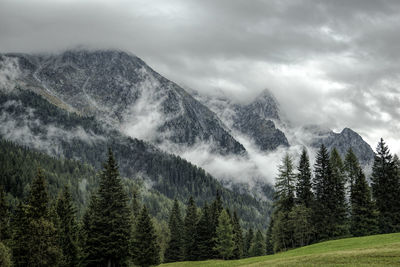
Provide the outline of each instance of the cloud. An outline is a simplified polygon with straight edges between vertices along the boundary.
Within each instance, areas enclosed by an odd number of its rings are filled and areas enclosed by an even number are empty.
[[[0,51],[45,52],[57,51],[80,45],[99,48],[118,48],[132,52],[142,58],[160,73],[183,86],[211,94],[217,90],[225,91],[235,100],[248,101],[265,88],[269,88],[276,96],[288,118],[296,124],[324,123],[337,130],[347,126],[359,132],[374,146],[380,137],[387,139],[393,151],[400,152],[398,130],[400,126],[399,107],[399,43],[400,2],[396,0],[377,1],[373,0],[293,0],[255,0],[250,2],[241,0],[198,1],[190,0],[155,1],[135,0],[96,1],[4,0],[0,2]]]

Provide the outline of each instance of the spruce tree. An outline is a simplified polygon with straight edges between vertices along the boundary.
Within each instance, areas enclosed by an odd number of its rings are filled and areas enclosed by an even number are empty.
[[[157,237],[154,226],[149,214],[146,206],[143,206],[142,210],[137,221],[137,223],[132,244],[134,257],[133,260],[134,264],[143,267],[158,265],[160,262],[160,248],[157,242]]]
[[[167,248],[165,251],[164,262],[172,262],[181,261],[183,258],[183,236],[182,232],[183,224],[182,217],[180,211],[179,205],[177,200],[175,199],[169,218],[170,239],[168,243]]]
[[[294,205],[295,181],[295,177],[292,159],[288,153],[283,157],[282,163],[279,167],[279,173],[276,179],[275,186],[276,194],[275,192],[276,204],[276,210],[286,212],[290,212],[290,211]]]
[[[202,213],[196,227],[196,260],[202,260],[211,259],[214,254],[213,248],[214,244],[213,237],[213,229],[209,226],[212,220],[211,211],[211,207],[205,203],[202,209]]]
[[[233,254],[233,258],[235,259],[239,259],[243,257],[243,249],[244,245],[243,234],[239,219],[236,211],[234,211],[232,219],[233,231],[234,247]]]
[[[351,194],[351,228],[350,228],[352,236],[362,236],[375,234],[378,232],[377,217],[377,212],[374,204],[371,198],[371,193],[364,174],[360,168],[357,176],[353,184]]]
[[[127,195],[124,190],[119,176],[118,167],[116,163],[111,149],[109,149],[107,162],[103,165],[103,169],[100,176],[99,189],[89,207],[88,214],[92,218],[87,218],[85,229],[87,229],[85,249],[86,256],[84,262],[88,266],[117,266],[126,265],[130,257],[129,246],[131,230],[131,212],[128,206],[128,202]]]
[[[400,183],[398,174],[396,171],[396,166],[391,155],[388,147],[382,139],[381,139],[377,146],[375,160],[374,160],[372,176],[372,189],[373,197],[375,198],[377,207],[379,212],[379,227],[381,233],[388,233],[400,231],[400,205],[399,201],[400,187]]]
[[[220,190],[217,190],[215,199],[212,204],[211,207],[211,222],[210,226],[212,231],[212,247],[215,247],[216,233],[216,229],[218,225],[219,221],[219,217],[223,209],[223,205]],[[218,256],[219,256],[217,251],[213,250],[213,258],[218,258]]]
[[[254,257],[258,256],[262,256],[265,255],[266,248],[265,245],[265,240],[263,235],[261,231],[259,230],[258,230],[255,236],[250,249],[250,256]]]
[[[78,254],[79,250],[78,245],[78,227],[75,216],[76,216],[76,210],[73,205],[69,187],[66,186],[63,191],[59,196],[57,200],[56,207],[56,211],[59,222],[58,228],[59,232],[59,244],[62,250],[64,258],[64,266],[74,266],[78,265]]]
[[[45,178],[41,169],[39,167],[37,174],[32,183],[27,205],[20,204],[15,218],[12,247],[15,266],[58,266],[62,257],[62,253],[57,243],[57,234],[56,229],[53,223],[49,218],[49,202]]]
[[[360,165],[356,156],[351,148],[350,147],[346,154],[344,163],[344,167],[346,175],[346,181],[348,185],[348,192],[350,192],[351,194],[352,188],[352,187],[359,174],[360,166]]]
[[[270,255],[274,254],[274,247],[272,237],[272,231],[274,223],[272,216],[271,217],[270,222],[269,222],[266,234],[266,255]]]
[[[233,227],[231,223],[231,220],[226,210],[222,210],[218,221],[218,225],[216,231],[216,239],[214,250],[218,252],[219,257],[223,259],[228,259],[232,257],[235,244],[234,242],[233,231]]]
[[[314,175],[313,186],[315,197],[315,202],[313,206],[313,223],[315,227],[316,237],[317,240],[320,240],[329,238],[331,234],[332,222],[330,221],[330,217],[332,205],[331,194],[334,190],[332,179],[332,171],[328,152],[325,146],[322,144],[318,152],[317,151],[316,162],[314,168]]]
[[[252,228],[250,228],[247,232],[245,237],[244,248],[244,257],[250,257],[250,250],[253,240],[254,236],[254,232]]]
[[[311,181],[312,177],[310,165],[309,158],[306,148],[304,148],[301,155],[298,170],[296,188],[296,199],[298,204],[303,205],[308,208],[310,208],[312,204],[314,197],[312,191],[312,185]]]
[[[9,207],[7,202],[5,198],[5,193],[2,186],[0,186],[0,242],[4,242],[6,240],[10,238],[10,227],[9,229],[10,216]]]
[[[185,260],[195,260],[196,258],[196,246],[197,248],[196,239],[196,228],[198,219],[197,212],[197,208],[194,202],[193,197],[190,197],[188,202],[185,219],[184,222],[184,256]]]
[[[332,237],[338,237],[347,235],[349,231],[348,214],[348,209],[346,200],[345,183],[345,176],[343,163],[339,154],[335,147],[331,152],[330,159],[330,163],[332,171],[332,175],[331,179],[333,191],[331,193],[330,202],[330,221],[332,225],[332,233],[329,235]]]

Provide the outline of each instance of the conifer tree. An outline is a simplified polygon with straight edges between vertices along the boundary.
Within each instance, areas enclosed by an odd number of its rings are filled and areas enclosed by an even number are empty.
[[[100,181],[98,193],[94,195],[88,211],[89,218],[85,221],[89,224],[84,227],[87,229],[86,238],[85,251],[86,253],[84,263],[88,266],[97,266],[101,265],[114,266],[126,265],[130,255],[129,248],[131,229],[131,213],[128,204],[127,195],[124,190],[119,176],[118,167],[116,163],[111,149],[109,149],[107,162],[103,166],[103,170],[100,176]]]
[[[309,157],[306,148],[303,148],[298,168],[298,170],[296,188],[296,199],[298,204],[303,205],[308,208],[310,208],[314,197],[312,191],[312,185],[311,180],[312,176],[310,166]]]
[[[348,209],[346,201],[345,182],[344,165],[338,152],[335,147],[331,152],[330,158],[330,162],[332,173],[331,179],[333,191],[331,191],[330,204],[329,208],[330,212],[330,220],[332,228],[332,233],[329,235],[332,237],[337,237],[344,236],[349,233],[348,213]]]
[[[276,179],[275,186],[276,194],[275,199],[276,197],[276,210],[286,212],[290,212],[294,205],[295,177],[292,159],[288,153],[283,157],[282,163],[279,167],[279,173]]]
[[[205,203],[202,209],[202,213],[197,225],[196,230],[196,241],[197,247],[196,252],[196,259],[199,260],[211,259],[214,254],[213,248],[214,244],[213,237],[213,230],[210,226],[212,219],[211,212],[211,208]]]
[[[233,227],[231,223],[231,220],[226,210],[222,210],[218,221],[218,225],[216,231],[217,237],[216,235],[216,240],[214,250],[218,252],[219,256],[223,259],[228,259],[232,257],[235,244],[233,239]]]
[[[216,233],[216,229],[218,225],[219,221],[219,217],[223,209],[223,205],[220,190],[217,190],[215,199],[212,204],[211,207],[211,220],[212,218],[210,225],[212,232],[212,247],[215,247]],[[215,258],[218,258],[218,253],[216,250],[212,250],[213,256],[211,257]]]
[[[372,176],[372,191],[379,213],[379,227],[381,233],[387,233],[400,231],[400,205],[399,201],[400,187],[400,182],[396,170],[396,166],[391,155],[388,147],[382,139],[381,139],[377,146],[375,160],[374,160]]]
[[[76,216],[76,210],[73,205],[69,187],[66,186],[63,191],[59,196],[57,200],[56,207],[56,211],[59,222],[58,228],[59,232],[59,244],[62,250],[63,255],[64,259],[64,266],[74,266],[78,265],[78,254],[79,250],[78,245],[78,227],[75,216]]]
[[[196,239],[196,228],[198,219],[197,212],[197,208],[193,199],[193,197],[190,197],[188,202],[185,219],[184,222],[184,256],[185,260],[195,260],[196,258],[196,246],[197,248]]]
[[[9,207],[5,198],[5,193],[2,186],[0,186],[0,242],[6,240],[10,238],[10,231],[9,226],[10,216]]]
[[[157,237],[154,226],[149,214],[146,206],[143,206],[142,210],[139,216],[135,230],[134,236],[132,244],[134,257],[133,260],[134,264],[143,267],[158,265],[160,262],[160,248],[157,242]]]
[[[266,255],[270,255],[274,254],[274,247],[272,237],[272,231],[274,223],[273,221],[273,217],[271,216],[270,222],[269,222],[266,234]]]
[[[250,250],[253,240],[254,236],[254,232],[252,228],[250,228],[247,232],[245,237],[244,248],[244,256],[246,257],[250,257]]]
[[[8,247],[6,246],[1,242],[0,243],[0,266],[5,267],[12,267],[12,264],[11,253]]]
[[[57,266],[61,259],[62,253],[57,243],[56,229],[53,223],[49,218],[49,210],[48,205],[49,201],[47,191],[45,178],[40,167],[36,176],[32,183],[30,193],[28,199],[28,205],[20,204],[16,216],[14,224],[13,243],[12,247],[15,266]]]
[[[259,230],[258,230],[255,236],[250,249],[250,256],[254,257],[259,256],[265,255],[266,248],[265,245],[265,240],[263,235],[261,231]]]
[[[352,187],[359,174],[360,166],[360,165],[356,156],[351,148],[350,147],[346,154],[344,163],[344,167],[346,175],[346,181],[348,185],[348,192],[350,192],[351,194],[352,188]]]
[[[378,232],[377,217],[377,212],[374,204],[371,199],[370,189],[365,178],[364,174],[360,168],[357,176],[353,184],[351,194],[351,228],[350,228],[352,236],[360,236],[376,234]]]
[[[167,248],[165,251],[164,262],[172,262],[181,261],[183,258],[183,237],[182,233],[183,223],[178,202],[176,198],[175,200],[169,218],[170,239],[168,243]]]
[[[322,144],[317,154],[316,161],[314,168],[314,175],[313,186],[315,197],[315,202],[313,206],[313,223],[315,227],[316,237],[317,240],[325,239],[330,237],[331,233],[331,227],[332,223],[330,220],[330,215],[332,203],[331,198],[331,194],[334,190],[332,182],[332,171],[330,163],[329,156],[328,152],[325,146]]]
[[[233,231],[234,248],[233,253],[233,258],[235,259],[239,259],[243,257],[243,249],[244,245],[243,234],[239,219],[236,211],[234,211],[232,219]]]

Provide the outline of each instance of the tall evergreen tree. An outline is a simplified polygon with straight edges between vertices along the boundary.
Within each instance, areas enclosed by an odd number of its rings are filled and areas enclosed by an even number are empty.
[[[14,224],[13,243],[12,247],[14,260],[16,266],[57,266],[62,256],[61,250],[58,246],[57,241],[56,229],[53,223],[49,218],[49,211],[48,204],[49,202],[45,178],[40,168],[39,168],[36,176],[32,183],[27,205],[21,204],[19,205]]]
[[[10,238],[10,227],[9,229],[10,216],[9,207],[5,198],[5,193],[2,186],[0,186],[0,242],[4,241]]]
[[[360,167],[358,175],[355,180],[352,187],[351,196],[351,228],[350,228],[352,236],[360,236],[376,234],[378,232],[377,217],[377,212],[374,204],[371,199],[371,193],[364,174]]]
[[[331,179],[333,191],[331,191],[331,195],[329,203],[330,204],[329,209],[331,211],[329,215],[332,229],[331,237],[338,237],[347,235],[349,231],[348,214],[348,209],[346,200],[345,183],[345,179],[344,166],[341,158],[335,147],[331,152],[330,159],[330,163],[332,171],[332,175]]]
[[[293,207],[295,198],[294,194],[295,190],[295,177],[293,163],[292,159],[288,153],[283,157],[282,163],[279,167],[279,173],[276,179],[275,186],[276,194],[275,199],[276,197],[276,210],[280,211],[289,212]]]
[[[265,240],[263,235],[261,231],[259,230],[258,230],[255,236],[250,249],[250,255],[253,257],[265,255],[266,248],[265,245]]]
[[[211,211],[211,207],[205,203],[202,209],[202,213],[197,225],[196,230],[196,242],[197,246],[196,251],[196,256],[197,260],[203,260],[212,258],[214,254],[213,248],[214,244],[213,237],[213,229],[209,226],[212,220]]]
[[[301,155],[298,170],[296,188],[296,199],[298,204],[303,205],[308,208],[310,208],[314,197],[312,191],[312,185],[311,181],[312,177],[310,165],[309,158],[306,148],[305,149],[304,147]]]
[[[233,258],[235,259],[239,259],[243,257],[243,249],[244,245],[243,234],[239,219],[236,211],[234,211],[232,219],[233,231],[234,248],[233,253]]]
[[[130,254],[128,247],[129,247],[131,228],[131,213],[128,204],[127,195],[124,190],[119,176],[118,167],[111,150],[109,148],[107,161],[103,166],[103,170],[100,176],[100,181],[98,193],[93,196],[94,198],[89,207],[88,213],[90,217],[86,222],[85,230],[87,229],[85,249],[86,255],[84,262],[86,266],[123,266],[127,264]]]
[[[222,210],[218,221],[218,225],[216,231],[217,235],[214,250],[216,250],[221,258],[224,259],[228,259],[232,257],[235,244],[234,242],[233,231],[233,227],[231,223],[231,219],[226,211],[227,210]]]
[[[360,166],[359,162],[356,156],[351,148],[350,147],[346,154],[344,163],[344,167],[346,175],[346,181],[348,185],[348,192],[350,192],[351,194],[352,188],[352,187],[359,174]]]
[[[212,231],[212,247],[215,247],[215,241],[217,236],[216,231],[219,221],[219,217],[223,209],[223,205],[220,190],[217,190],[215,200],[212,202],[211,207],[211,220],[210,227]],[[212,254],[213,252],[213,258],[218,258],[219,256],[217,251],[213,249]]]
[[[372,191],[379,213],[379,227],[381,233],[387,233],[400,231],[400,205],[399,201],[400,187],[400,182],[396,170],[396,166],[391,155],[388,147],[385,143],[383,139],[381,139],[377,146],[375,160],[374,160],[372,176]]]
[[[197,212],[197,208],[194,201],[193,197],[190,197],[188,202],[185,219],[184,222],[184,256],[185,260],[196,260],[196,246],[197,248],[196,239],[196,228],[198,219]]]
[[[174,202],[173,207],[170,214],[169,221],[170,239],[168,243],[167,248],[165,252],[164,261],[167,262],[172,262],[181,261],[183,258],[183,236],[182,232],[183,224],[182,217],[180,211],[179,205],[177,200],[175,198]]]
[[[316,158],[316,162],[314,168],[314,175],[313,186],[315,197],[315,202],[313,206],[313,223],[315,227],[316,237],[317,240],[320,240],[328,238],[331,236],[331,228],[330,215],[332,203],[331,198],[331,194],[334,190],[332,182],[332,172],[329,155],[326,147],[322,144],[317,154]]]
[[[78,265],[78,255],[79,251],[78,244],[78,225],[76,221],[76,210],[73,205],[69,187],[66,186],[63,191],[59,196],[57,200],[56,207],[56,211],[59,222],[58,229],[59,227],[59,244],[62,250],[64,258],[63,263],[64,266],[74,266]]]
[[[274,254],[274,246],[272,236],[272,231],[274,223],[273,220],[272,215],[269,223],[266,234],[266,253],[267,255],[271,255]]]
[[[254,236],[254,232],[252,228],[250,228],[247,232],[245,237],[244,248],[244,256],[246,257],[250,257],[250,250],[253,240]]]
[[[133,260],[134,264],[143,267],[158,265],[160,262],[160,248],[157,242],[157,237],[154,226],[149,214],[146,206],[144,206],[139,216],[135,230],[133,242],[133,253],[134,257]]]

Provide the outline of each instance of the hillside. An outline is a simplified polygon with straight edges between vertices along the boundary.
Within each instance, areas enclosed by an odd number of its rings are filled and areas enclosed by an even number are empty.
[[[185,262],[161,265],[170,267],[177,266],[227,266],[231,267],[238,266],[319,266],[323,265],[358,266],[364,266],[368,265],[379,266],[400,266],[400,233],[379,235],[354,238],[350,238],[324,242],[273,255],[230,261],[225,261],[215,260],[199,262]]]

